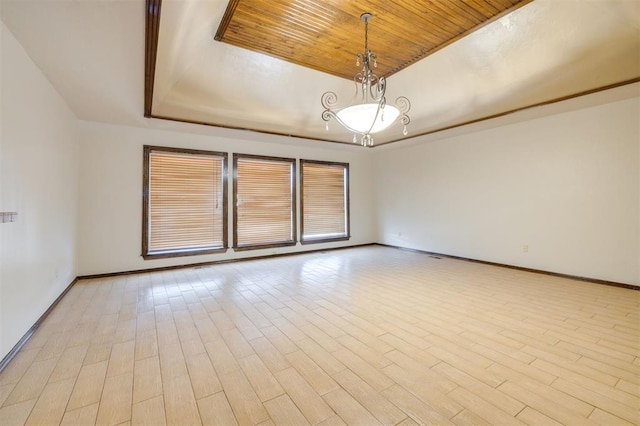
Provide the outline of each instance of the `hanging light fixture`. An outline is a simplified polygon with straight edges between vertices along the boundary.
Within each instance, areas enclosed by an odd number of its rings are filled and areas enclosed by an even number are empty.
[[[371,66],[377,67],[377,55],[368,49],[368,24],[371,18],[371,13],[363,13],[360,18],[365,24],[364,53],[358,53],[356,59],[356,66],[362,65],[363,69],[354,76],[356,91],[353,105],[338,109],[333,109],[337,102],[337,95],[333,92],[326,92],[322,95],[321,104],[325,109],[322,114],[328,131],[329,120],[333,118],[344,127],[354,133],[353,142],[357,143],[360,134],[360,143],[364,146],[373,146],[373,139],[372,134],[382,131],[399,121],[403,124],[403,135],[407,135],[407,129],[410,119],[407,114],[411,105],[407,97],[397,97],[395,106],[387,105],[385,96],[386,88],[386,80],[384,76],[379,77],[371,71]]]

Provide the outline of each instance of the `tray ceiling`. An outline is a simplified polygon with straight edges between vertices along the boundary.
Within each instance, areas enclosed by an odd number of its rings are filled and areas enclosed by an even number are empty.
[[[380,57],[376,71],[378,75],[388,77],[494,19],[527,3],[532,0],[494,0],[417,2],[413,0],[342,1],[300,0],[231,0],[228,5],[216,34],[215,39],[232,45],[268,55],[336,76],[353,79],[356,54],[364,51],[364,24],[357,18],[364,12],[372,12],[373,18],[369,25],[369,48]]]
[[[326,131],[319,99],[326,90],[336,92],[341,107],[350,103],[354,88],[353,81],[262,53],[213,40],[229,7],[228,0],[153,0],[101,1],[0,0],[0,18],[79,119],[141,127],[176,128],[211,134],[234,134],[229,132],[144,118],[148,117],[234,129],[244,129],[275,136],[244,134],[241,138],[309,144],[287,135],[309,139],[321,146],[326,141],[350,144],[353,135],[333,123]],[[618,86],[625,86],[597,97],[601,100],[623,92],[626,97],[637,96],[640,78],[640,2],[636,0],[536,0],[513,7],[453,38],[450,43],[392,74],[387,81],[387,101],[406,95],[411,101],[409,133],[405,138],[399,125],[375,135],[376,145],[412,138],[525,109],[530,111],[483,123],[483,128],[555,111],[588,106],[594,97],[584,97],[541,111],[531,107]],[[390,12],[396,1],[332,0],[298,0],[294,6],[300,11],[312,11],[311,4],[329,5],[343,11],[332,18],[330,14],[323,15],[325,32],[354,37],[342,49],[348,58],[349,76],[357,70],[353,55],[363,49],[363,24],[358,18],[363,11],[371,11],[370,48],[378,54],[379,73],[402,47],[403,39],[392,28],[403,28],[427,17],[415,13],[415,7],[432,6],[480,7],[483,3],[506,7],[507,3],[490,0],[434,0],[406,2],[406,10]],[[436,24],[422,22],[409,41],[454,25],[461,19],[454,14]],[[319,52],[324,45],[313,38],[296,43],[296,47],[314,53],[327,65],[337,61],[334,56]],[[431,45],[421,40],[419,48],[430,49]],[[392,51],[383,53],[386,44],[393,43]],[[282,4],[282,0],[274,0],[260,4]],[[237,9],[247,0],[239,0]]]
[[[352,77],[358,70],[354,55],[363,50],[364,28],[359,16],[365,11],[374,14],[369,26],[369,46],[378,56],[377,75],[387,75],[387,102],[405,95],[411,102],[409,133],[404,137],[401,126],[395,126],[375,135],[375,145],[404,140],[576,96],[640,81],[640,2],[633,0],[544,0],[524,1],[504,0],[380,1],[346,0],[225,0],[147,0],[148,22],[147,45],[147,83],[146,116],[332,142],[351,143],[353,135],[333,122],[325,130],[320,99],[326,90],[337,93],[339,107],[351,104],[354,91]],[[215,36],[227,42],[214,41]],[[241,48],[229,42],[246,45]]]

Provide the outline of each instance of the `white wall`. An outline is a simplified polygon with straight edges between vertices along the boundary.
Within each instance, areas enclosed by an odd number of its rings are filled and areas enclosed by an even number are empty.
[[[0,224],[0,359],[3,358],[77,275],[76,263],[77,185],[78,158],[75,117],[61,97],[45,78],[4,24],[0,21],[1,112],[0,117],[0,211],[18,211],[17,222]]]
[[[411,146],[398,145],[375,151],[377,225],[379,242],[404,247],[579,276],[640,285],[639,248],[639,197],[640,97],[636,97],[498,127],[436,140],[426,137]]]
[[[151,120],[150,125],[171,127],[175,130],[137,128],[80,121],[79,128],[81,146],[79,222],[79,275],[86,275],[146,269],[167,266],[326,248],[371,243],[375,241],[374,221],[371,214],[372,192],[369,151],[359,147],[291,139],[255,133],[208,128],[201,126],[170,124]],[[144,144],[229,152],[230,166],[233,152],[239,153],[346,162],[350,163],[350,176],[351,240],[342,242],[237,252],[229,249],[226,253],[165,259],[144,260],[141,256],[142,218],[142,183],[143,149]],[[232,206],[232,180],[229,178],[229,208]],[[232,230],[229,225],[229,242]]]

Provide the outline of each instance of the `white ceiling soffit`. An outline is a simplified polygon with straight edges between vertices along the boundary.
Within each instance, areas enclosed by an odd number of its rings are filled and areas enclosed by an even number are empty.
[[[387,101],[392,102],[397,96],[406,95],[412,102],[409,137],[635,79],[640,76],[640,2],[633,0],[535,0],[388,78]],[[327,90],[335,91],[342,102],[350,102],[354,89],[352,82],[264,55],[211,40],[228,1],[207,1],[163,0],[161,16],[152,111],[154,115],[317,139],[349,142],[353,136],[332,121],[328,132],[321,118],[320,96]],[[403,139],[400,125],[374,136],[377,144]],[[375,39],[369,39],[370,48],[375,52]]]
[[[388,80],[387,98],[390,103],[398,96],[407,96],[412,102],[409,138],[480,119],[638,79],[640,75],[640,2],[636,0],[535,0],[391,76]],[[227,0],[163,0],[155,72],[152,115],[278,134],[349,143],[353,137],[334,122],[326,132],[319,98],[327,90],[335,91],[340,102],[349,103],[354,89],[353,82],[212,40],[227,5]],[[144,118],[145,0],[0,0],[0,17],[80,119],[128,125],[148,126],[150,121]],[[403,139],[400,125],[375,135],[376,145]],[[369,38],[370,48],[375,52],[376,40]],[[354,46],[355,53],[363,46]]]

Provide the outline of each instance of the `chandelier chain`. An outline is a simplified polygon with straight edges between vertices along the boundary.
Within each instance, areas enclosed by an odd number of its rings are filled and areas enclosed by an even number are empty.
[[[368,25],[369,19],[368,17],[364,19],[365,25],[365,50],[364,48],[365,54],[367,54],[369,53],[368,44]]]

